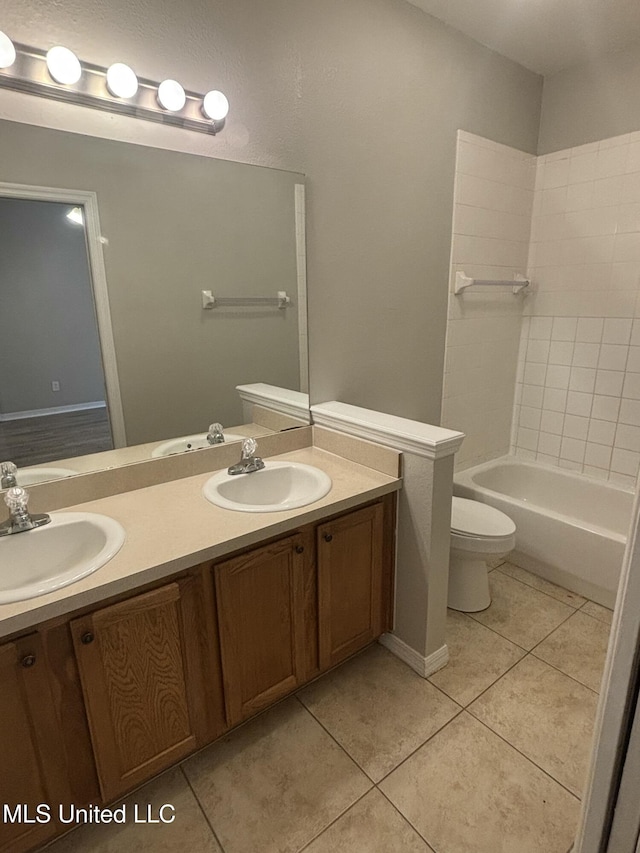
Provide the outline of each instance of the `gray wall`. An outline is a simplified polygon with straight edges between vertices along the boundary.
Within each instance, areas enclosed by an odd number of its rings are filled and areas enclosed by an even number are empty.
[[[301,175],[0,121],[0,181],[43,186],[92,190],[97,193],[102,234],[108,239],[104,253],[115,346],[128,444],[135,444],[205,430],[215,419],[227,426],[242,423],[242,408],[235,386],[259,381],[299,389],[299,376],[294,199],[294,185]],[[274,296],[280,288],[290,293],[295,306],[284,311],[277,308],[202,310],[201,290],[210,290],[217,296]]]
[[[0,414],[7,414],[104,400],[104,387],[84,229],[65,218],[71,205],[7,198],[0,198]],[[52,392],[51,380],[60,381],[60,392]]]
[[[188,148],[205,154],[298,170],[308,174],[308,239],[310,379],[312,401],[336,399],[431,422],[440,420],[456,129],[462,128],[533,153],[537,139],[542,78],[466,38],[402,0],[218,0],[159,5],[151,0],[113,0],[106,15],[103,0],[70,0],[52,7],[49,0],[8,0],[3,11],[3,29],[21,42],[40,44],[62,41],[88,60],[107,66],[114,58],[112,46],[143,75],[158,80],[170,74],[198,92],[216,86],[229,94],[231,111],[225,131],[213,141],[168,128],[142,127],[145,123],[93,114],[69,105],[33,103],[29,97],[0,92],[0,112],[9,117],[93,134],[143,139],[159,146]]]
[[[636,48],[610,54],[587,63],[579,65],[545,78],[544,85],[538,153],[543,154],[635,131],[640,129],[640,51]]]

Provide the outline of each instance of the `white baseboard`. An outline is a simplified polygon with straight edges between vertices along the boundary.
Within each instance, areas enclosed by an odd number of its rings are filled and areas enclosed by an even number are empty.
[[[106,401],[95,401],[85,403],[75,404],[57,407],[0,414],[0,422],[5,422],[23,419],[46,416],[106,407]]]
[[[379,638],[379,642],[386,648],[403,661],[422,677],[426,678],[442,668],[449,662],[449,652],[446,643],[435,652],[426,657],[422,655],[399,638],[394,633],[385,633]]]

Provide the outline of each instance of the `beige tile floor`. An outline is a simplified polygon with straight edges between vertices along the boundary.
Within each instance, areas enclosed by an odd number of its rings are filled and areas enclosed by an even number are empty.
[[[593,723],[611,618],[610,611],[506,563],[491,571],[492,606],[474,616],[450,611],[448,625],[449,665],[426,681],[377,644],[138,791],[130,802],[176,805],[176,822],[167,827],[136,825],[83,827],[51,845],[47,853],[179,853],[502,853],[568,853],[573,842],[590,749]]]

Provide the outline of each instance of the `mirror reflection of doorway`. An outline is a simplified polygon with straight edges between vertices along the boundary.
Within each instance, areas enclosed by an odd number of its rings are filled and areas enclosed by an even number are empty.
[[[10,460],[20,467],[112,449],[114,445],[106,402],[105,383],[82,207],[66,203],[6,197],[0,197],[0,461]]]

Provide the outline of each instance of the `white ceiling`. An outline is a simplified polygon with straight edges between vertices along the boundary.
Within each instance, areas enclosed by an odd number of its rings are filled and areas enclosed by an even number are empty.
[[[409,0],[416,6],[499,53],[540,74],[547,76],[569,66],[580,63],[607,52],[621,49],[635,42],[640,46],[640,0]]]

